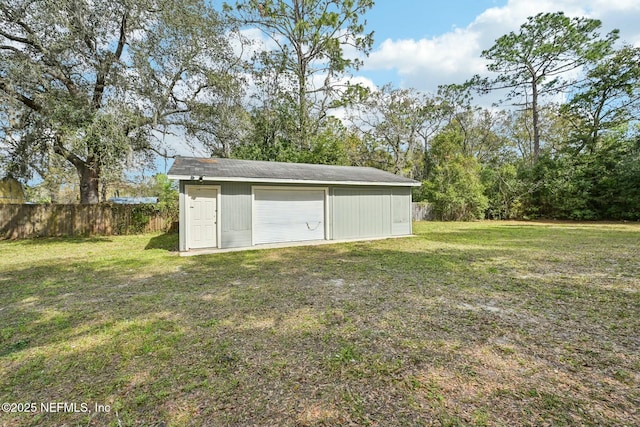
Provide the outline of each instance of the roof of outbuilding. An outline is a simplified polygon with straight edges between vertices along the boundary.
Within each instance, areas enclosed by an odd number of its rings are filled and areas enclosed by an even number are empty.
[[[168,174],[170,179],[185,180],[224,181],[233,181],[267,183],[333,184],[360,185],[411,186],[420,186],[417,181],[374,168],[276,162],[215,158],[203,158],[177,157]]]

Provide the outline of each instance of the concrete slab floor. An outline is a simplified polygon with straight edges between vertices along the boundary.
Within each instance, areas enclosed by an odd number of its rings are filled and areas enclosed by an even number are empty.
[[[191,256],[213,254],[232,252],[246,251],[270,249],[291,247],[312,246],[353,242],[358,242],[382,240],[390,239],[416,237],[414,235],[405,235],[401,236],[392,236],[372,238],[362,239],[325,240],[304,241],[298,242],[288,242],[267,244],[255,245],[250,247],[228,248],[214,248],[194,249],[184,252],[179,252],[180,256]]]

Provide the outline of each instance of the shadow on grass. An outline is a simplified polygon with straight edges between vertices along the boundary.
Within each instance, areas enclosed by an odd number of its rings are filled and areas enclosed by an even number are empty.
[[[59,237],[45,237],[25,239],[18,241],[21,243],[37,245],[44,245],[66,243],[74,244],[93,243],[105,243],[112,242],[111,238],[104,236],[63,236]]]
[[[177,252],[179,249],[179,234],[175,232],[171,232],[169,233],[165,233],[154,237],[150,239],[148,244],[145,246],[145,250],[156,249],[164,249],[171,252]]]

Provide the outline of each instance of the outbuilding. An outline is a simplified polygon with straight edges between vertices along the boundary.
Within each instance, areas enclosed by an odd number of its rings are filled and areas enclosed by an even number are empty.
[[[215,158],[199,158],[177,157],[168,174],[170,179],[179,180],[180,210],[179,227],[181,252],[203,249],[253,248],[276,243],[285,244],[300,242],[354,240],[412,235],[411,188],[421,184],[416,181],[373,168],[289,163]]]

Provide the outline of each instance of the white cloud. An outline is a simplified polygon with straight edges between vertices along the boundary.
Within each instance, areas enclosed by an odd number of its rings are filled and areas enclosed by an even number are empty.
[[[481,48],[478,42],[479,33],[461,29],[457,29],[441,36],[430,39],[412,40],[385,40],[375,52],[366,60],[364,70],[395,69],[403,81],[402,86],[413,87],[423,90],[435,90],[438,84],[445,84],[444,77],[448,79],[448,83],[454,83],[456,77],[463,80],[474,74],[483,72],[485,68],[484,62],[479,55]]]
[[[447,33],[431,38],[415,39],[384,40],[365,61],[364,72],[372,72],[384,70],[395,70],[398,77],[397,85],[434,92],[438,85],[464,82],[475,74],[482,74],[486,72],[485,62],[480,56],[482,51],[491,47],[497,38],[512,31],[517,31],[529,16],[533,16],[539,13],[562,11],[568,16],[583,16],[599,19],[603,22],[602,34],[616,28],[620,29],[621,40],[640,46],[640,28],[637,24],[640,20],[640,0],[539,0],[534,2],[529,0],[510,0],[505,6],[487,9],[465,28],[457,28]],[[388,82],[375,82],[380,85]]]
[[[228,35],[230,43],[235,54],[245,60],[250,60],[253,55],[261,51],[277,49],[277,44],[274,39],[267,36],[264,32],[257,28],[246,28],[241,30],[239,35],[243,40],[239,40],[235,35],[230,34]]]
[[[342,79],[341,82],[344,84],[349,83],[353,85],[359,84],[361,86],[372,90],[376,90],[377,89],[377,85],[369,78],[368,78],[361,76],[354,76],[354,77]]]

